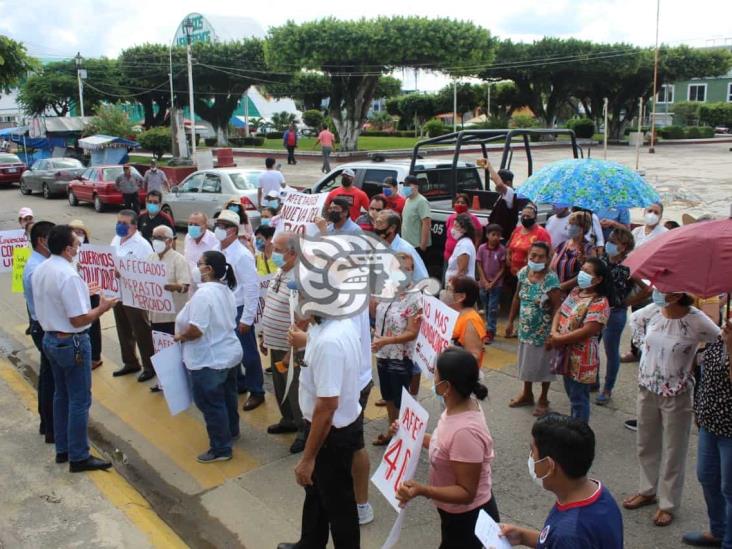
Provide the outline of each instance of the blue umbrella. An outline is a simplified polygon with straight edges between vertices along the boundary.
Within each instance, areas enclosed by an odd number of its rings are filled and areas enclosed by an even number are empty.
[[[567,204],[595,211],[607,208],[620,208],[645,207],[660,200],[659,195],[640,175],[619,163],[594,159],[568,159],[551,163],[530,176],[517,190],[519,195],[529,199],[536,203],[555,204]]]

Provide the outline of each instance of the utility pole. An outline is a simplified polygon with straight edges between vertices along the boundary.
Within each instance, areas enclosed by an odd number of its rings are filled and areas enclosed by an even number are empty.
[[[244,91],[243,97],[244,105],[243,111],[244,113],[245,122],[244,137],[250,137],[249,114],[249,106],[248,89]]]
[[[604,160],[607,160],[608,131],[608,99],[606,96],[603,100],[604,127],[603,138],[603,154]]]
[[[187,63],[188,75],[189,97],[189,106],[191,121],[192,156],[195,160],[196,148],[196,139],[194,99],[193,85],[192,62],[191,46],[192,38],[192,33],[194,29],[194,25],[190,18],[186,18],[183,24],[183,28],[186,35],[187,43]]]
[[[170,99],[169,120],[171,131],[171,151],[174,157],[179,156],[179,152],[177,153],[176,125],[174,122],[174,117],[176,116],[174,102],[173,76],[172,59],[172,52],[173,42],[175,39],[175,35],[169,45],[169,75]]]
[[[491,84],[489,81],[487,84],[487,96],[486,117],[486,122],[488,119],[491,115]]]
[[[453,104],[453,132],[457,132],[457,79],[454,79],[453,82],[454,89]]]
[[[654,70],[652,103],[651,126],[651,133],[649,153],[655,153],[656,116],[657,94],[658,69],[659,55],[659,31],[660,9],[660,0],[657,0],[656,29],[654,60]]]
[[[637,131],[636,156],[636,163],[635,168],[637,172],[639,169],[639,165],[640,151],[642,140],[642,127],[643,111],[644,111],[643,104],[643,99],[642,96],[639,100],[638,126]]]
[[[86,78],[86,70],[81,69],[81,64],[83,59],[79,52],[77,52],[77,56],[75,56],[75,60],[77,69],[77,78],[78,82],[79,98],[80,116],[83,117],[85,116],[84,106],[83,89],[83,79]]]

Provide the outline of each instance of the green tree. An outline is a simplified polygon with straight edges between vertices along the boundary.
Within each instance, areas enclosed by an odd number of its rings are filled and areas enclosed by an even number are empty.
[[[311,128],[318,130],[323,125],[325,118],[323,114],[320,110],[314,109],[304,111],[302,116],[304,124]]]
[[[445,19],[431,19],[416,17],[383,17],[369,20],[341,21],[331,18],[300,24],[291,21],[282,26],[271,29],[266,45],[266,62],[275,70],[288,71],[293,65],[324,73],[330,82],[329,105],[330,114],[340,137],[342,150],[351,151],[357,149],[357,140],[378,87],[380,76],[391,73],[397,68],[434,66],[449,74],[464,76],[475,72],[472,67],[490,62],[493,55],[494,43],[488,31],[472,23]]]
[[[389,98],[397,96],[401,93],[402,83],[400,79],[388,75],[384,75],[379,78],[376,89],[374,93],[374,98]]]
[[[26,53],[25,47],[22,43],[15,41],[4,35],[0,35],[0,92],[9,93],[11,88],[17,85],[20,80],[30,71],[37,67],[37,62]]]
[[[273,125],[277,131],[283,131],[287,129],[291,123],[297,123],[297,117],[294,113],[290,113],[286,111],[283,111],[278,113],[273,113],[271,117],[271,121]]]
[[[428,93],[418,93],[414,92],[393,98],[387,101],[387,112],[393,116],[400,116],[400,122],[405,122],[401,126],[406,128],[411,127],[418,129],[422,127],[424,123],[437,113],[436,100],[436,95]]]
[[[133,125],[126,113],[122,108],[116,105],[107,104],[98,106],[96,114],[90,123],[84,129],[84,135],[91,135],[100,134],[112,136],[128,138],[134,136]]]
[[[457,113],[460,118],[460,125],[464,125],[464,113],[473,110],[480,105],[481,95],[484,95],[484,91],[479,87],[467,82],[457,82]],[[444,113],[452,113],[454,106],[454,89],[453,84],[449,84],[438,91],[435,99],[437,111]]]
[[[281,98],[290,97],[304,110],[320,109],[323,101],[329,96],[330,90],[330,83],[328,78],[321,73],[300,71],[292,75],[283,82],[269,82],[264,84],[265,91],[276,98]]]
[[[153,153],[159,161],[165,153],[171,151],[171,133],[169,127],[156,127],[146,130],[138,135],[137,140],[140,144],[142,148]]]

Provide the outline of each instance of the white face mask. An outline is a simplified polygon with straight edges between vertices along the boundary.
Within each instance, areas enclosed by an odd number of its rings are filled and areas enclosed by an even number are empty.
[[[547,459],[546,457],[536,461],[534,461],[532,456],[530,452],[528,459],[528,466],[529,474],[533,482],[542,488],[543,488],[543,480],[548,477],[549,473],[548,471],[543,477],[538,477],[535,470],[535,464]]]
[[[203,282],[202,279],[202,275],[199,268],[196,267],[192,272],[192,281],[194,284],[199,285]]]
[[[646,224],[650,226],[654,226],[658,224],[660,219],[658,215],[652,212],[647,212],[644,217]]]
[[[158,254],[162,254],[166,249],[166,244],[164,241],[158,240],[153,240],[152,245],[154,252]]]
[[[217,227],[214,232],[214,235],[217,240],[222,241],[226,239],[228,234],[227,230],[221,227]]]

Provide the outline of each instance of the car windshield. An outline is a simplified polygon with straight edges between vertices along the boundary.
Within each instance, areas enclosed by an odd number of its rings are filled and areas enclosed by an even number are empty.
[[[56,168],[82,168],[83,164],[79,160],[71,158],[64,158],[60,159],[54,159],[53,163]]]
[[[11,154],[0,154],[0,163],[21,163],[21,161],[18,156]]]
[[[116,166],[118,167],[106,168],[103,171],[103,181],[115,181],[119,176],[123,174],[123,170],[122,166]],[[139,177],[141,177],[138,171],[134,167],[130,167],[130,171],[132,175],[136,175]]]
[[[255,172],[229,172],[228,174],[235,187],[240,190],[249,190],[257,188],[259,177],[262,172],[260,170]]]

